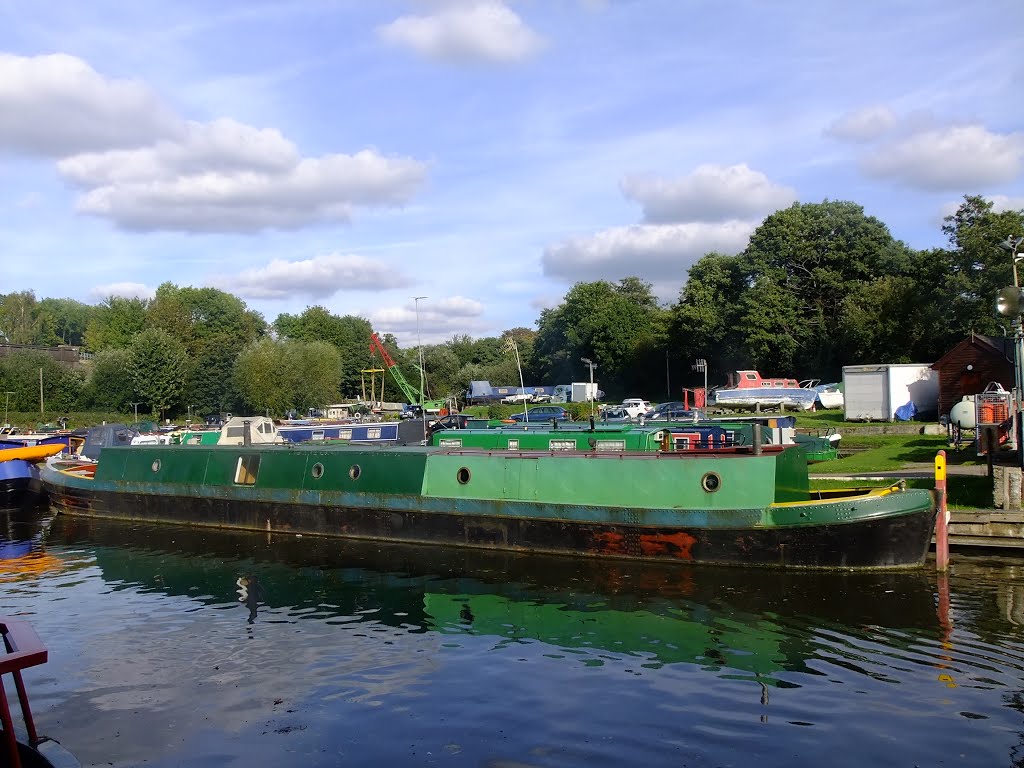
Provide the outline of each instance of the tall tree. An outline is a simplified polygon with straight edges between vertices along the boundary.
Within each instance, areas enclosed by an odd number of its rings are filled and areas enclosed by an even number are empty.
[[[370,351],[370,336],[373,328],[366,319],[350,315],[335,316],[322,306],[308,307],[301,315],[281,314],[274,322],[273,327],[281,338],[308,342],[321,341],[330,343],[338,350],[341,359],[340,390],[346,397],[354,397],[361,391],[362,371],[373,367]]]
[[[773,356],[776,362],[769,375],[832,377],[838,375],[847,355],[836,346],[843,302],[852,290],[880,275],[905,273],[910,264],[910,250],[894,238],[882,222],[864,214],[862,207],[851,202],[826,201],[819,204],[797,204],[768,216],[753,234],[743,254],[744,281],[752,295],[746,296],[740,326],[748,355],[760,366],[771,365]],[[764,301],[764,311],[758,311],[758,301]]]
[[[660,311],[648,285],[635,278],[625,278],[615,285],[607,281],[579,282],[572,287],[559,307],[542,311],[534,349],[537,370],[545,374],[544,378],[555,383],[585,380],[590,372],[580,359],[586,357],[599,366],[594,379],[599,380],[606,392],[624,396],[643,374],[638,375],[638,362],[648,356],[655,345],[661,325]]]
[[[148,406],[151,413],[158,413],[162,419],[167,410],[179,401],[184,389],[187,356],[183,345],[166,331],[158,328],[148,328],[135,336],[131,344],[128,370],[135,394]]]
[[[131,354],[128,349],[110,349],[97,353],[94,358],[89,376],[86,382],[83,398],[88,406],[96,408],[124,413],[129,411],[135,395],[133,382],[127,372],[130,370]]]
[[[44,331],[43,343],[47,345],[61,344],[79,346],[84,345],[84,333],[90,319],[95,310],[93,306],[70,299],[45,298],[39,301],[38,307]]]
[[[947,253],[936,252],[936,266],[940,271],[929,292],[944,308],[950,333],[947,343],[956,343],[972,330],[986,334],[1001,334],[1004,319],[996,315],[992,309],[996,295],[1001,288],[1013,285],[1013,258],[1001,245],[1010,237],[1024,236],[1024,210],[995,212],[992,202],[977,195],[968,195],[954,214],[945,217],[942,231],[948,238],[950,249]],[[1018,279],[1024,283],[1024,266],[1018,264]]]
[[[84,336],[85,345],[89,351],[98,352],[107,349],[127,349],[131,344],[134,337],[148,327],[147,318],[148,301],[137,298],[126,298],[111,296],[101,303],[89,319]]]
[[[247,409],[258,412],[270,411],[271,415],[281,415],[292,409],[304,413],[310,407],[323,407],[336,401],[338,397],[337,384],[341,362],[338,350],[330,343],[261,338],[246,346],[235,363],[234,376],[235,384]]]
[[[34,345],[42,344],[43,325],[34,291],[20,291],[0,296],[0,341],[9,344]]]

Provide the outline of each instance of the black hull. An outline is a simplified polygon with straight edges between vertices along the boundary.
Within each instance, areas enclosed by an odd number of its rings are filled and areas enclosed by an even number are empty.
[[[568,555],[634,559],[678,563],[824,569],[883,569],[920,567],[927,555],[935,520],[935,508],[838,524],[785,528],[681,528],[677,530],[630,525],[600,524],[563,520],[545,520],[506,516],[449,514],[398,509],[370,509],[203,497],[166,496],[126,492],[96,492],[64,487],[49,489],[49,501],[62,514],[223,528],[388,541],[419,544],[451,545]]]
[[[10,478],[0,481],[0,506],[9,509],[19,508],[25,504],[34,496],[38,494],[40,487],[38,482],[26,477]]]

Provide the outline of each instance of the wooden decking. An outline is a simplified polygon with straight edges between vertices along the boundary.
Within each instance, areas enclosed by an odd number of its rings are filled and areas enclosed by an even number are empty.
[[[949,523],[949,542],[951,547],[985,547],[1024,550],[1024,511],[980,510],[961,512],[951,512]]]

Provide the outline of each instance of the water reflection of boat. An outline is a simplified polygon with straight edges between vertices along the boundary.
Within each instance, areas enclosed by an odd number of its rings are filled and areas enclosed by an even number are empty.
[[[911,642],[915,634],[939,632],[932,586],[922,573],[799,573],[730,569],[680,569],[625,561],[612,563],[513,553],[315,539],[174,527],[170,536],[165,526],[148,527],[94,519],[58,517],[48,539],[54,544],[89,545],[105,580],[124,588],[184,597],[209,604],[245,602],[250,623],[264,607],[298,616],[311,612],[328,621],[336,617],[442,633],[492,636],[500,642],[534,639],[571,653],[587,654],[589,664],[612,653],[617,658],[636,657],[638,665],[693,664],[723,676],[752,677],[768,685],[777,684],[777,672],[805,670],[816,651],[814,633],[822,627],[852,636],[887,628]],[[241,588],[259,583],[259,596],[243,602]]]

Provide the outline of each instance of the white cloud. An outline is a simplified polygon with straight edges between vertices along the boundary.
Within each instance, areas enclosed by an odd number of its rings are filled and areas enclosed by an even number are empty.
[[[923,131],[880,146],[863,159],[863,168],[868,174],[883,178],[890,178],[909,186],[929,190],[960,190],[981,185],[1010,182],[1019,178],[1024,162],[1024,134],[995,134],[979,125],[964,125]]]
[[[645,221],[656,224],[688,222],[727,221],[765,215],[793,203],[798,198],[794,189],[772,183],[763,173],[751,169],[745,164],[726,166],[708,164],[697,167],[689,176],[674,180],[645,176],[629,176],[622,181],[621,188],[626,197],[642,203]]]
[[[440,299],[420,302],[418,314],[414,303],[390,307],[376,307],[359,313],[370,321],[372,326],[380,333],[393,333],[403,347],[415,346],[418,340],[425,344],[438,344],[456,335],[470,334],[484,329],[484,325],[473,320],[484,314],[484,306],[478,301],[460,296],[453,296]]]
[[[546,249],[541,261],[545,275],[571,281],[605,279],[614,280],[633,275],[655,282],[667,281],[684,282],[688,269],[709,251],[733,254],[740,252],[747,244],[757,222],[734,220],[720,223],[696,222],[667,225],[639,225],[607,229],[589,237],[575,239]]]
[[[354,206],[396,206],[408,201],[426,178],[425,165],[411,158],[387,158],[370,149],[352,155],[336,154],[304,159],[276,130],[258,130],[226,119],[207,125],[191,124],[182,142],[163,141],[151,148],[67,157],[57,165],[63,175],[76,184],[89,189],[77,201],[78,211],[111,219],[119,228],[138,231],[175,230],[190,232],[255,232],[267,229],[294,229],[318,222],[348,220]]]
[[[841,140],[856,142],[865,142],[877,139],[894,128],[897,124],[897,117],[886,105],[874,105],[844,114],[834,121],[826,130],[826,134]]]
[[[1024,196],[988,195],[984,197],[993,204],[993,212],[998,213],[1008,211],[1017,211],[1024,210]],[[957,201],[952,201],[945,203],[940,207],[936,226],[940,226],[945,217],[955,215],[957,211],[964,202],[962,198]]]
[[[110,297],[129,298],[137,298],[149,300],[155,297],[155,290],[140,283],[123,282],[92,287],[90,294],[96,301],[101,301]]]
[[[378,34],[388,43],[408,47],[429,58],[452,63],[476,62],[508,63],[528,57],[542,46],[542,39],[523,22],[521,18],[499,0],[478,0],[474,2],[448,5],[427,16],[403,16],[378,29]]]
[[[410,284],[407,278],[383,263],[358,255],[330,254],[300,261],[274,260],[264,267],[245,270],[236,275],[214,275],[207,279],[207,284],[239,295],[248,299],[287,299],[303,295],[317,300],[329,297],[340,291],[371,290],[402,287]]]
[[[179,136],[184,128],[182,122],[165,107],[147,87],[137,82],[104,78],[83,61],[73,56],[62,54],[26,57],[0,53],[0,150],[59,157],[78,152],[140,146],[159,138]]]
[[[1008,211],[1019,211],[1024,210],[1024,196],[991,195],[987,198],[993,202],[993,211],[997,213]]]
[[[483,312],[483,304],[476,300],[459,296],[442,299],[432,306],[439,312],[452,317],[475,317],[480,316]]]
[[[258,171],[269,173],[287,172],[301,160],[295,146],[274,129],[257,129],[229,119],[220,119],[206,124],[190,122],[184,135],[177,141],[162,140],[147,148],[80,154],[61,160],[57,165],[62,175],[77,185],[91,187],[139,182],[146,183],[162,177],[167,178],[206,172]]]

